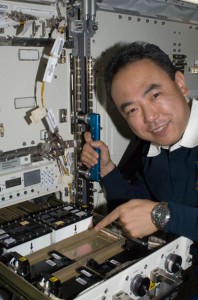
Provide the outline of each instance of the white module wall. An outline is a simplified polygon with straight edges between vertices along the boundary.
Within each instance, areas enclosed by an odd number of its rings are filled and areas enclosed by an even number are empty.
[[[0,121],[4,129],[4,134],[0,137],[1,141],[0,150],[4,151],[4,152],[20,148],[36,146],[39,142],[44,142],[44,137],[46,129],[42,121],[33,124],[30,120],[30,113],[37,107],[41,107],[41,84],[44,73],[47,60],[42,57],[44,48],[5,46],[1,46],[0,49],[1,64],[0,77],[0,89],[1,93],[0,108]],[[67,70],[69,64],[65,63],[63,64],[57,64],[51,84],[46,82],[44,92],[44,104],[47,109],[52,109],[54,113],[60,133],[64,140],[72,140],[70,126],[70,90],[69,75]],[[69,115],[63,123],[60,122],[60,109],[66,109]],[[22,55],[28,56],[27,60],[19,59],[20,51],[24,51]],[[38,55],[38,59],[32,61],[30,56],[35,57]]]

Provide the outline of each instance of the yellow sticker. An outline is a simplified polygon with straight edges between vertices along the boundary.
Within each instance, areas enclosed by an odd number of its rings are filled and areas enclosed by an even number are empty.
[[[21,257],[20,256],[19,261],[26,261],[28,259],[25,257]]]
[[[149,291],[153,289],[154,287],[155,289],[156,283],[152,281],[150,281],[150,282]]]
[[[58,278],[54,277],[52,277],[49,279],[51,282],[55,282],[58,281]]]

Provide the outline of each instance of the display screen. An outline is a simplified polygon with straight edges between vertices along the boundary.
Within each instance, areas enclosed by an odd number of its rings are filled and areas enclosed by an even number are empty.
[[[6,189],[9,188],[15,187],[16,186],[21,185],[21,177],[17,178],[16,178],[9,180],[5,181],[5,185]]]
[[[24,173],[24,187],[27,187],[32,185],[39,184],[41,181],[41,176],[39,168],[38,170],[36,170]]]

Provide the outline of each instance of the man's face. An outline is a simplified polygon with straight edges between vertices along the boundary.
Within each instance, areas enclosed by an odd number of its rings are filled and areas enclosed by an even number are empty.
[[[151,61],[147,59],[145,59],[129,64],[120,70],[113,79],[111,93],[112,91],[112,97],[118,109],[124,117],[132,130],[136,135],[145,140],[150,141],[158,145],[165,146],[169,146],[177,142],[182,136],[187,125],[190,113],[190,108],[184,96],[188,96],[188,89],[185,82],[184,75],[180,72],[176,72],[175,81],[171,80],[167,73]]]

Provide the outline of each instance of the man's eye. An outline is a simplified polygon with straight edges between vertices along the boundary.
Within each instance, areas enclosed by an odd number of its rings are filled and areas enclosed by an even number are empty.
[[[153,96],[153,98],[154,100],[159,97],[160,93],[155,93]]]
[[[137,112],[137,108],[132,108],[127,112],[127,116],[128,116],[132,115],[136,110]]]

